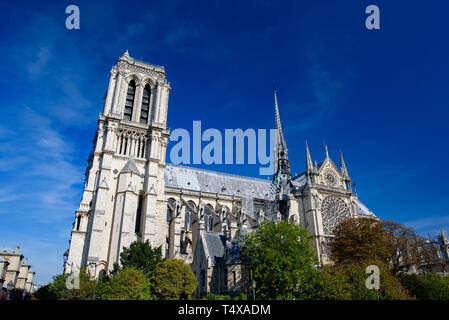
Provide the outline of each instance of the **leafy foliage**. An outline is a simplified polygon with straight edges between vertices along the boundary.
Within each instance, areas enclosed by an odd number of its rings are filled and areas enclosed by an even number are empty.
[[[135,268],[127,267],[118,271],[111,277],[100,282],[97,288],[96,298],[100,300],[146,300],[150,299],[150,288],[149,279],[144,275],[143,271]]]
[[[59,299],[79,300],[93,298],[97,284],[96,280],[91,280],[89,275],[84,267],[79,272],[79,279],[80,289],[67,289],[66,285],[66,281],[69,274],[63,274],[57,275],[53,278],[53,282],[48,284],[48,291]]]
[[[427,265],[442,264],[443,260],[438,257],[437,248],[432,243],[428,243],[425,238],[417,235],[413,229],[390,220],[380,222],[382,227],[387,233],[387,237],[391,247],[390,259],[392,267],[393,274],[397,274],[400,272],[408,272],[412,265]]]
[[[334,237],[329,241],[329,245],[331,252],[331,260],[338,265],[353,263],[361,263],[368,260],[375,260],[386,264],[390,259],[392,250],[390,241],[387,233],[380,222],[371,218],[350,218],[339,223],[334,230]]]
[[[150,275],[151,273],[159,262],[163,261],[162,256],[162,250],[161,246],[156,248],[152,248],[148,240],[145,242],[140,242],[136,241],[132,243],[129,248],[124,248],[120,256],[120,261],[123,268],[131,267],[143,271],[145,275]],[[119,268],[115,263],[113,273],[117,272]]]
[[[9,296],[11,300],[24,300],[24,290],[22,289],[15,288],[10,291],[10,295]]]
[[[207,296],[207,300],[231,300],[231,296],[229,295],[223,295],[211,293],[210,292]]]
[[[57,296],[51,292],[49,290],[49,285],[47,285],[39,288],[34,294],[35,298],[39,300],[57,300]]]
[[[409,299],[409,294],[402,286],[400,282],[392,275],[388,266],[381,261],[366,261],[368,262],[342,265],[336,268],[336,273],[343,282],[347,284],[349,289],[350,299],[361,300],[374,300],[379,299],[383,300],[402,299]],[[366,286],[366,280],[368,276],[365,269],[370,265],[377,265],[380,270],[379,290],[369,289]]]
[[[181,260],[177,259],[169,259],[158,264],[154,270],[150,279],[152,292],[157,299],[170,300],[189,299],[195,290],[197,286],[196,278],[190,267]]]
[[[314,270],[308,273],[307,275],[300,284],[297,297],[298,299],[309,300],[345,300],[351,298],[351,286],[344,280],[343,274],[335,272],[328,266],[324,266],[321,270]]]
[[[434,273],[428,273],[430,274],[422,275],[413,274],[409,275],[403,274],[399,275],[399,278],[402,284],[409,290],[410,294],[421,300],[449,300],[449,275],[441,275]]]
[[[239,294],[241,295],[236,296],[233,298],[232,299],[230,295],[223,295],[211,293],[209,293],[206,299],[209,300],[248,300],[247,295],[243,293]]]
[[[249,260],[250,267],[252,271],[252,275],[256,282],[256,294],[258,298],[265,299],[291,299],[298,294],[298,285],[308,277],[308,273],[314,272],[314,265],[315,261],[314,254],[309,242],[312,238],[308,232],[297,225],[288,221],[282,221],[280,222],[264,222],[253,232],[244,236],[245,245],[243,249],[243,253]]]

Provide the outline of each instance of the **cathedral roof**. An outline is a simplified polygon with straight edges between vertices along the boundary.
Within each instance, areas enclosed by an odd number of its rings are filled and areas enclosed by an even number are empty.
[[[302,172],[302,173],[295,176],[292,180],[293,185],[294,185],[299,188],[303,186],[307,183],[307,177],[305,173],[306,172]]]
[[[370,210],[362,203],[356,197],[354,200],[356,212],[357,215],[361,216],[365,216],[376,217],[374,213]]]
[[[224,234],[220,232],[204,232],[203,236],[206,244],[210,259],[211,265],[216,265],[239,261],[241,256],[240,255],[240,249],[238,243],[234,241],[229,244],[229,247],[227,247],[226,242],[226,238]]]
[[[247,198],[273,199],[273,186],[271,180],[266,180],[229,174],[212,171],[208,170],[189,167],[171,164],[167,164],[165,172],[165,183],[167,187],[182,188],[186,190],[199,191],[211,193],[216,193],[230,196],[234,195],[238,197]]]
[[[225,235],[221,233],[209,232],[205,232],[204,235],[205,244],[206,244],[208,250],[212,265],[216,265],[217,264],[223,260],[225,253],[225,244],[226,242]]]

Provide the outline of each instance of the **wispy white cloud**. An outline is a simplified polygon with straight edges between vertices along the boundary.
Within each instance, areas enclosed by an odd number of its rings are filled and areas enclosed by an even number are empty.
[[[441,229],[445,229],[445,230],[449,229],[449,215],[444,216],[432,216],[405,222],[404,224],[413,228],[419,233],[423,233],[427,232],[433,234],[441,230]]]
[[[74,198],[80,193],[73,186],[82,182],[82,168],[73,164],[73,147],[72,142],[52,127],[49,119],[39,115],[30,108],[25,108],[23,113],[20,113],[24,123],[29,125],[25,128],[17,127],[17,136],[10,141],[15,145],[15,155],[26,155],[26,157],[20,156],[22,170],[15,174],[16,179],[10,182],[9,187],[0,192],[0,202],[18,200],[18,194],[27,199],[27,203],[32,204],[33,209],[29,213],[29,217],[45,223],[56,220],[67,219],[67,210],[74,207]]]
[[[344,90],[355,77],[354,73],[349,67],[341,71],[335,69],[332,63],[327,63],[321,48],[312,45],[306,55],[307,62],[307,69],[300,72],[304,74],[304,81],[310,89],[313,94],[314,101],[304,103],[300,101],[287,102],[286,107],[290,114],[301,113],[294,119],[301,119],[293,124],[286,126],[285,130],[290,132],[307,130],[314,126],[322,124],[339,110],[339,98]]]
[[[50,50],[48,47],[41,47],[38,52],[35,61],[31,62],[27,66],[28,71],[31,78],[35,78],[39,76],[41,76],[43,70],[46,66],[51,57]]]

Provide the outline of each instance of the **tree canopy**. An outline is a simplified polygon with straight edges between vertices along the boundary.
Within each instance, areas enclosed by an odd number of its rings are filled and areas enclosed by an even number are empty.
[[[339,223],[335,228],[333,232],[334,236],[329,240],[329,247],[331,252],[330,257],[333,262],[337,264],[360,263],[369,260],[374,260],[386,263],[390,260],[392,250],[388,235],[379,221],[371,218],[349,218]]]
[[[152,292],[157,299],[170,300],[189,299],[197,287],[196,277],[188,265],[179,259],[169,259],[158,264],[154,270],[150,279],[150,283]]]
[[[66,285],[66,281],[69,275],[70,274],[60,274],[53,277],[53,281],[48,284],[48,289],[49,293],[55,296],[59,299],[79,300],[93,298],[97,284],[95,280],[90,279],[90,275],[87,273],[86,268],[82,268],[79,272],[79,289],[67,289]]]
[[[306,230],[291,222],[287,221],[279,222],[264,222],[256,229],[251,233],[242,237],[245,243],[243,250],[243,255],[249,259],[249,264],[252,272],[252,276],[256,282],[256,292],[258,297],[264,299],[292,298],[299,293],[298,288],[301,284],[301,281],[307,279],[307,274],[314,271],[314,265],[316,261],[314,257],[314,252],[309,242],[312,238]]]
[[[162,254],[162,250],[161,246],[154,248],[150,245],[148,240],[144,242],[136,241],[132,243],[129,248],[124,248],[120,256],[120,263],[123,268],[130,267],[143,271],[145,275],[149,275],[154,270],[156,266],[159,262],[163,261]],[[118,266],[114,266],[115,271]]]
[[[130,267],[126,267],[120,270],[119,270],[111,277],[99,283],[96,292],[96,298],[100,300],[147,300],[151,298],[149,280],[144,274],[142,270]]]
[[[434,244],[423,237],[419,236],[414,229],[390,220],[380,222],[385,231],[391,248],[390,259],[393,274],[396,274],[400,272],[408,272],[412,266],[432,265],[445,263],[438,256],[437,249]]]

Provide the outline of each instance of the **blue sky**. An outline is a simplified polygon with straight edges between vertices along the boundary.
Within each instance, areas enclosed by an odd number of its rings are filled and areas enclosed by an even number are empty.
[[[192,129],[192,120],[201,120],[204,128],[270,128],[274,127],[273,80],[277,83],[280,112],[293,173],[302,171],[305,165],[304,144],[308,140],[313,160],[321,161],[324,157],[323,138],[327,144],[331,157],[338,163],[338,151],[342,149],[350,176],[357,184],[359,198],[382,219],[393,219],[413,227],[423,234],[433,233],[442,228],[449,229],[448,180],[448,133],[449,51],[447,15],[449,4],[439,1],[373,1],[207,1],[134,1],[130,3],[107,1],[28,1],[0,4],[0,21],[2,33],[0,40],[0,91],[2,116],[0,124],[0,246],[13,247],[19,245],[37,273],[37,280],[45,283],[62,270],[63,254],[67,248],[75,211],[81,198],[85,168],[108,80],[108,72],[118,57],[128,48],[132,57],[165,66],[171,86],[168,119],[168,127]],[[65,6],[77,3],[81,13],[81,30],[65,30]],[[379,5],[381,13],[381,30],[365,29],[365,7],[371,4]],[[255,165],[214,165],[207,168],[224,172],[257,176],[259,167]]]

